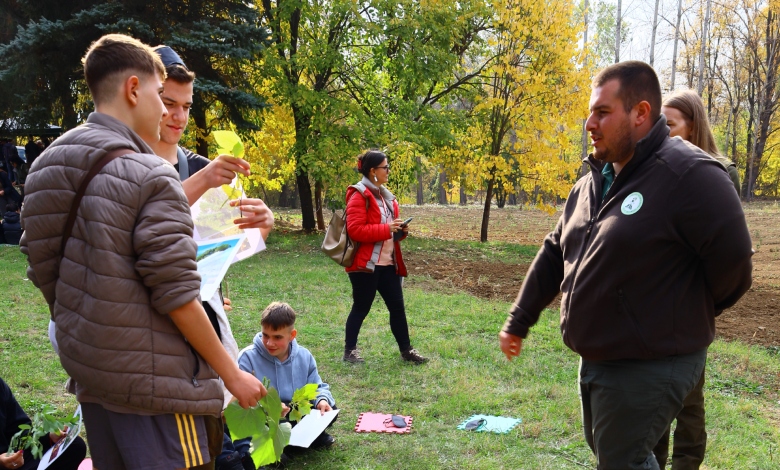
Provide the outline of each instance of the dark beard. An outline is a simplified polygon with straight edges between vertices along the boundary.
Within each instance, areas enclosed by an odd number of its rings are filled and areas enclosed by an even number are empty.
[[[594,157],[600,161],[609,162],[614,162],[621,161],[633,152],[634,145],[631,140],[630,129],[629,125],[626,122],[626,125],[619,129],[619,132],[616,136],[615,142],[612,148],[606,148],[602,153],[595,149],[594,150]]]

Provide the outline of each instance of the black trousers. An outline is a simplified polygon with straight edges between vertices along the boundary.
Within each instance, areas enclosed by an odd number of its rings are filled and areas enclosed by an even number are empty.
[[[354,272],[348,273],[352,286],[353,304],[346,323],[345,350],[356,349],[360,329],[371,308],[377,292],[381,295],[389,311],[390,327],[401,352],[411,349],[407,320],[405,310],[401,278],[396,272],[395,266],[376,266],[373,273],[361,272]]]
[[[677,416],[677,424],[674,432],[672,462],[672,470],[692,470],[699,469],[704,459],[707,439],[703,388],[705,381],[705,375],[703,370],[701,376],[695,388],[688,394],[683,403],[684,407]],[[670,428],[667,429],[653,451],[661,468],[665,468],[669,452]]]
[[[671,423],[683,407],[683,402],[699,381],[705,365],[707,351],[705,349],[694,353],[651,360],[623,360],[597,361],[581,360],[579,381],[582,406],[583,426],[586,441],[597,457],[599,470],[658,470],[660,466],[652,450]]]

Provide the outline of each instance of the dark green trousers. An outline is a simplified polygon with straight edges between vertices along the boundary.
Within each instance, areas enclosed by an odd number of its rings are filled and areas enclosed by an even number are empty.
[[[683,407],[683,402],[698,382],[704,369],[707,348],[698,352],[652,360],[581,361],[579,383],[585,439],[597,458],[599,470],[629,470],[633,469],[658,470],[659,465],[652,451],[655,446]]]
[[[684,401],[684,407],[677,416],[673,441],[672,470],[698,470],[703,461],[705,454],[707,438],[705,427],[705,413],[703,388],[705,380],[705,375],[703,371],[701,377],[695,388],[691,391]],[[668,428],[653,450],[660,467],[664,468],[668,459],[670,434],[670,428]]]

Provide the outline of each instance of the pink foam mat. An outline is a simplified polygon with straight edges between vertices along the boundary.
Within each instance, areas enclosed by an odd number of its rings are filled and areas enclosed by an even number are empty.
[[[412,426],[412,422],[413,418],[410,416],[402,416],[408,424],[405,428],[400,428],[390,425],[389,427],[384,424],[385,420],[389,419],[393,415],[389,414],[364,412],[359,415],[355,428],[355,432],[368,432],[391,433],[401,434],[410,433]]]

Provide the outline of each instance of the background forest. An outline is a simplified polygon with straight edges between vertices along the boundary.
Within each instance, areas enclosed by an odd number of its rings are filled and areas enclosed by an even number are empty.
[[[562,201],[579,174],[590,143],[583,129],[592,75],[600,68],[618,60],[639,59],[655,65],[665,92],[686,87],[699,91],[704,100],[722,153],[735,161],[741,174],[743,199],[778,197],[780,181],[778,75],[780,64],[780,0],[650,0],[645,2],[570,0],[399,0],[264,0],[254,3],[237,0],[146,1],[134,0],[0,0],[0,120],[13,117],[27,127],[51,123],[70,129],[84,122],[92,108],[79,61],[90,43],[107,32],[125,32],[152,45],[165,44],[175,48],[198,77],[190,123],[183,145],[214,158],[212,130],[233,129],[242,134],[253,173],[248,191],[273,205],[300,208],[304,230],[324,229],[326,209],[343,207],[344,188],[356,180],[355,156],[370,146],[387,151],[392,167],[391,188],[404,203],[483,204],[481,240],[488,240],[490,208],[519,203],[549,208]]]

